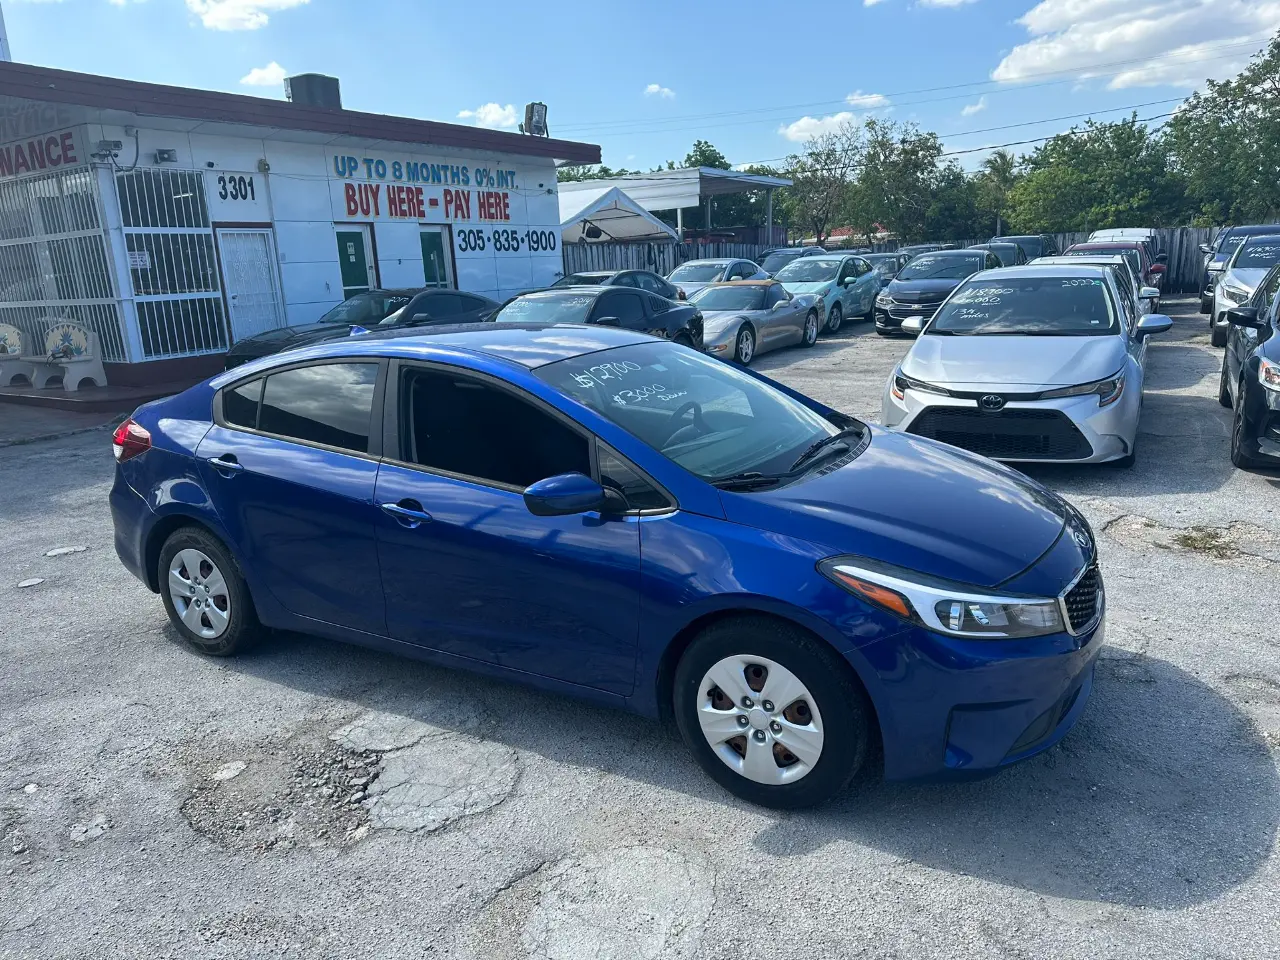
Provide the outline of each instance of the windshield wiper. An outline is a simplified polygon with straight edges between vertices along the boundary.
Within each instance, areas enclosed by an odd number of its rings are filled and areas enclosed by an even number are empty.
[[[835,434],[819,439],[809,446],[796,460],[790,467],[789,472],[794,472],[826,450],[835,450],[838,445],[844,448],[844,453],[849,449],[847,441],[851,436],[861,436],[861,429],[849,428]]]
[[[742,490],[774,485],[781,481],[784,477],[780,475],[767,474],[757,471],[753,471],[720,478],[710,481],[712,485],[720,489],[731,490]]]

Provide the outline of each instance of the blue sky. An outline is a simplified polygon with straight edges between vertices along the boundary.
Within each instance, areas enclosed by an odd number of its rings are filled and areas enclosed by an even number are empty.
[[[133,79],[280,97],[282,73],[321,72],[340,77],[345,107],[511,129],[527,100],[547,101],[552,135],[602,144],[606,164],[645,168],[683,157],[695,138],[709,139],[735,163],[781,160],[813,132],[874,111],[937,131],[951,151],[1047,136],[1080,122],[1058,118],[1087,113],[1112,120],[1133,104],[1142,118],[1168,112],[1204,78],[1233,75],[1280,25],[1280,0],[808,0],[803,3],[606,3],[565,6],[509,0],[449,3],[438,0],[369,0],[360,4],[335,0],[1,0],[14,60]],[[960,157],[972,167],[983,153]]]

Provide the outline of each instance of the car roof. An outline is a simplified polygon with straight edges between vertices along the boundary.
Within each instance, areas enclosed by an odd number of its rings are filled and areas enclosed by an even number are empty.
[[[762,286],[781,285],[781,282],[773,278],[765,279],[743,279],[731,281],[724,281],[708,284],[706,288],[727,287],[756,286]]]
[[[723,258],[705,258],[690,260],[678,266],[697,265],[709,265],[735,262],[739,260],[747,259],[743,257],[727,257]]]
[[[1243,225],[1224,228],[1222,233],[1228,236],[1264,233],[1271,231],[1280,230],[1280,224],[1266,224],[1264,225]]]
[[[548,364],[609,349],[654,340],[650,335],[620,327],[557,323],[500,323],[486,322],[417,328],[409,336],[402,330],[379,331],[269,355],[220,374],[209,381],[215,389],[250,374],[266,373],[275,367],[310,360],[335,359],[389,358],[449,361],[461,355],[492,358],[532,369]]]
[[[1280,241],[1280,228],[1277,228],[1276,233],[1250,233],[1247,237],[1242,247],[1249,244],[1254,241]]]
[[[618,273],[629,271],[613,270],[587,270],[583,271],[575,271],[569,274],[571,276],[584,276],[599,277],[612,276]]]
[[[1093,250],[1103,248],[1138,249],[1144,246],[1143,241],[1131,238],[1116,238],[1116,239],[1092,241],[1074,244],[1067,250]]]
[[[1128,260],[1120,254],[1108,254],[1103,250],[1092,256],[1083,257],[1066,254],[1036,258],[1027,265],[1068,265],[1072,263],[1080,263],[1087,266],[1092,262],[1097,262],[1121,264],[1128,267]]]
[[[1105,277],[1109,271],[1100,266],[1085,264],[1043,264],[1034,262],[1028,264],[998,268],[980,272],[977,276],[984,280],[995,277],[1026,278],[1061,277],[1065,278],[1080,277]]]

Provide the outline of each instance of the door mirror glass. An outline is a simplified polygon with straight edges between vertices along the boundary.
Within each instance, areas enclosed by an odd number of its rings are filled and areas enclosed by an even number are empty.
[[[1151,335],[1165,332],[1172,328],[1173,322],[1171,318],[1165,315],[1155,314],[1150,314],[1139,319],[1136,331],[1140,339]]]
[[[566,473],[535,482],[524,490],[523,497],[529,511],[536,516],[565,516],[603,510],[606,502],[605,490],[602,485],[581,473]]]
[[[1228,310],[1226,316],[1229,323],[1246,328],[1261,329],[1264,323],[1256,307],[1248,306],[1238,306]]]
[[[902,322],[901,327],[902,331],[906,333],[913,333],[917,334],[922,331],[924,324],[924,318],[918,316],[905,318]]]
[[[1161,293],[1158,288],[1148,286],[1144,286],[1140,289],[1139,296],[1143,299],[1156,299],[1160,297]]]

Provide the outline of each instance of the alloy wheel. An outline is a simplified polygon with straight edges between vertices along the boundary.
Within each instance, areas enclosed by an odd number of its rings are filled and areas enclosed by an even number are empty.
[[[827,330],[830,333],[838,332],[842,324],[843,317],[840,304],[836,303],[831,309],[828,317]]]
[[[816,342],[818,334],[818,322],[816,313],[810,312],[806,317],[804,331],[804,341],[806,345],[812,345]]]
[[[719,661],[706,672],[699,687],[698,718],[702,732],[717,757],[732,770],[752,781],[767,785],[780,785],[798,780],[811,772],[821,757],[825,738],[821,716],[812,694],[794,673],[775,661],[756,656],[730,656]]]
[[[225,577],[208,555],[194,548],[185,548],[175,554],[169,566],[168,585],[174,608],[184,625],[195,634],[205,639],[215,639],[224,633],[229,623],[231,614],[230,597]]]
[[[755,349],[755,338],[750,328],[745,326],[738,332],[737,345],[737,358],[741,364],[746,365],[750,363],[753,358]]]

